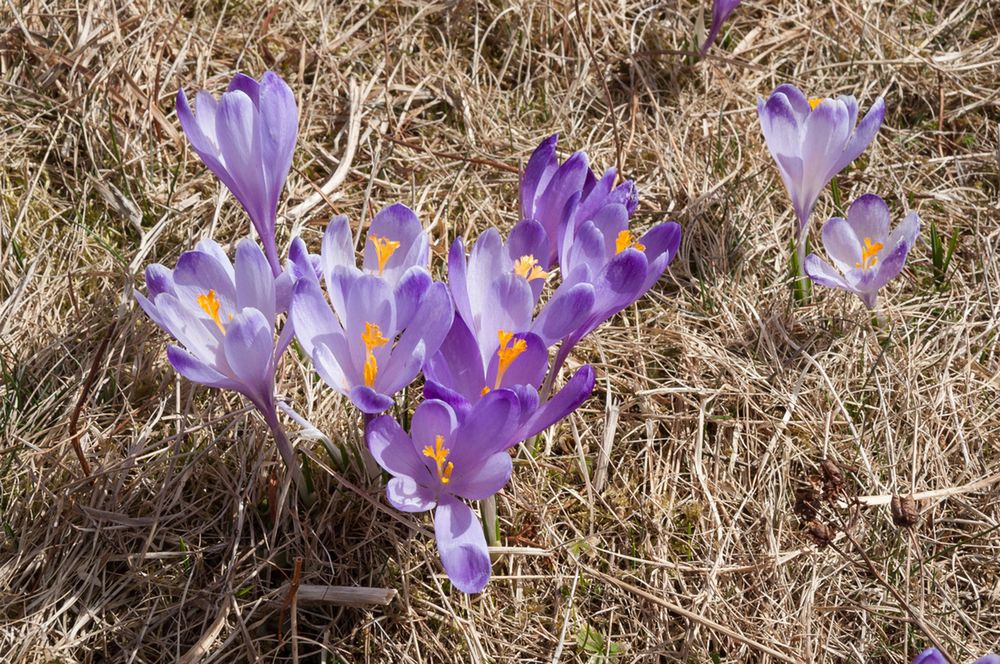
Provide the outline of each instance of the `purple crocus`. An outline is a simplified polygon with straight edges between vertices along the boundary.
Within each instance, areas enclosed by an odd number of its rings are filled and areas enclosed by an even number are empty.
[[[244,74],[237,74],[220,100],[216,101],[210,93],[201,90],[196,96],[196,115],[192,110],[182,88],[177,93],[176,107],[179,120],[193,148],[202,160],[227,187],[247,211],[264,247],[264,251],[273,273],[277,276],[281,271],[275,236],[276,217],[278,201],[291,165],[298,125],[298,114],[294,95],[282,78],[273,72],[266,72],[259,83]]]
[[[803,235],[810,215],[821,192],[836,174],[857,158],[872,141],[881,125],[885,112],[884,100],[880,96],[855,128],[859,110],[857,100],[852,96],[841,96],[834,98],[808,98],[797,88],[789,83],[778,86],[766,100],[758,98],[758,113],[767,146],[777,165],[799,221],[799,233]]]
[[[363,268],[356,268],[352,240],[345,216],[331,220],[323,239],[319,270],[325,278],[330,304],[324,296],[313,263],[301,240],[295,239],[289,252],[299,278],[291,301],[290,316],[297,338],[325,383],[346,396],[365,414],[377,414],[392,406],[392,396],[413,381],[427,358],[437,352],[452,323],[453,309],[445,284],[433,282],[427,269],[427,239],[414,213],[399,203],[380,212],[369,230]]]
[[[392,476],[387,485],[386,493],[388,501],[399,510],[407,512],[434,511],[434,530],[443,567],[455,586],[464,593],[478,593],[484,588],[490,576],[490,560],[482,525],[475,513],[463,500],[482,500],[491,497],[505,486],[511,476],[512,462],[501,441],[508,440],[520,421],[519,400],[513,392],[501,389],[490,392],[466,413],[457,412],[447,403],[437,400],[425,400],[414,411],[410,435],[406,433],[391,416],[382,416],[370,421],[366,433],[368,448],[379,465]]]
[[[847,218],[832,218],[822,228],[822,239],[827,255],[833,260],[833,266],[815,254],[810,254],[804,261],[805,274],[815,283],[852,292],[859,296],[869,310],[875,308],[878,290],[900,273],[907,257],[919,234],[919,216],[914,212],[908,213],[894,230],[889,230],[890,217],[888,207],[882,198],[872,194],[867,194],[858,198],[849,206]]]
[[[599,180],[588,166],[586,152],[578,151],[560,165],[556,152],[557,133],[542,142],[531,156],[522,175],[520,185],[520,202],[522,219],[533,220],[539,223],[545,231],[547,248],[534,256],[540,268],[546,271],[555,264],[564,232],[592,218],[605,206],[611,204],[624,205],[630,215],[634,212],[638,199],[636,187],[630,179],[615,186],[617,170],[610,167]]]
[[[948,664],[948,662],[938,649],[934,648],[930,648],[920,653],[913,661],[912,664]],[[1000,656],[990,653],[976,660],[973,664],[1000,664]]]
[[[136,291],[135,298],[150,318],[180,343],[167,348],[168,361],[178,373],[195,383],[238,392],[251,401],[267,422],[275,437],[278,449],[287,467],[303,489],[293,450],[277,418],[274,390],[275,365],[291,339],[290,328],[286,327],[275,343],[275,319],[288,297],[290,277],[285,272],[275,278],[261,249],[248,237],[237,245],[235,264],[230,261],[221,247],[212,240],[201,240],[194,251],[182,253],[173,271],[159,264],[148,265],[145,275],[148,297]]]
[[[709,32],[705,40],[700,49],[700,54],[703,58],[711,46],[715,41],[720,31],[722,26],[731,14],[741,2],[741,0],[714,0],[712,12],[712,20]]]

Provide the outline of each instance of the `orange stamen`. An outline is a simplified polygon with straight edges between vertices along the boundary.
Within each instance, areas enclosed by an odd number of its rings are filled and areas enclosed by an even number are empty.
[[[450,450],[444,447],[444,439],[442,435],[435,436],[435,447],[425,446],[423,450],[423,455],[429,457],[435,461],[437,477],[442,484],[449,484],[454,467],[452,462],[445,463]]]
[[[498,330],[498,338],[500,343],[500,347],[497,353],[499,361],[494,389],[499,388],[505,373],[516,358],[520,356],[527,348],[527,342],[523,339],[518,339],[511,344],[514,334],[503,330]]]
[[[639,251],[644,251],[646,246],[641,243],[633,240],[632,234],[630,230],[626,229],[619,232],[616,239],[616,254],[618,254],[629,248],[633,248]]]
[[[378,368],[377,361],[372,349],[383,346],[389,342],[387,338],[383,336],[378,325],[366,322],[365,330],[362,336],[362,340],[366,348],[366,359],[364,367],[364,381],[366,386],[372,387],[375,381]]]
[[[544,279],[548,277],[548,273],[539,266],[537,261],[534,256],[529,254],[522,256],[515,261],[514,266],[514,273],[524,278],[528,281],[541,278]]]
[[[808,98],[808,102],[812,110],[816,110],[815,109],[818,105],[823,102],[825,98],[819,97]]]
[[[883,243],[876,242],[872,243],[871,238],[865,236],[864,240],[865,246],[863,250],[861,262],[856,263],[856,268],[868,269],[875,266],[878,260],[877,255],[884,247]]]
[[[378,265],[378,274],[382,275],[384,271],[387,261],[400,246],[400,242],[377,236],[369,235],[368,240],[372,243],[375,248]]]
[[[225,329],[219,314],[220,303],[213,289],[210,289],[207,294],[202,294],[197,297],[197,301],[202,310],[211,317],[222,333],[225,334]]]

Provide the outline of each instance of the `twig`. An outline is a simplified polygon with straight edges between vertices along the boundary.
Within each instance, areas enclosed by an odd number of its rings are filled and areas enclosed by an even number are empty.
[[[102,362],[108,346],[113,336],[117,321],[116,319],[108,326],[107,331],[94,356],[88,373],[83,383],[80,395],[71,414],[69,425],[69,431],[71,442],[85,477],[91,477],[91,469],[80,444],[80,434],[78,430],[79,419],[84,405],[96,379],[98,370]]]

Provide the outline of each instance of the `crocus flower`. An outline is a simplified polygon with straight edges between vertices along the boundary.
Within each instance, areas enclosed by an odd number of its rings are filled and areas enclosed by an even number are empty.
[[[237,74],[220,100],[216,101],[209,92],[201,91],[196,94],[196,115],[192,110],[182,88],[177,93],[176,107],[179,120],[193,148],[202,160],[226,186],[247,211],[264,247],[264,251],[273,273],[277,276],[281,271],[275,237],[275,228],[278,201],[291,165],[298,125],[298,114],[293,93],[281,77],[268,71],[259,82],[243,74]]]
[[[852,96],[840,96],[836,98],[808,98],[797,88],[789,83],[778,86],[766,100],[758,99],[758,113],[767,146],[776,162],[799,222],[799,233],[803,235],[810,215],[821,192],[836,174],[857,158],[872,141],[881,125],[885,111],[884,101],[880,96],[855,128],[859,112],[857,100]]]
[[[930,648],[920,653],[913,661],[912,664],[949,664],[944,657],[936,648]],[[990,653],[976,660],[973,664],[1000,664],[1000,656]]]
[[[852,292],[858,295],[869,309],[875,308],[878,290],[900,273],[919,232],[919,216],[914,212],[909,213],[893,231],[889,230],[890,215],[886,203],[877,195],[867,194],[860,197],[849,206],[847,218],[832,218],[823,226],[822,237],[824,248],[836,267],[812,253],[804,261],[805,272],[815,283]]]
[[[291,338],[288,325],[275,343],[276,316],[288,298],[289,278],[286,272],[275,278],[261,249],[249,237],[237,245],[235,264],[231,263],[222,248],[212,240],[202,240],[194,250],[182,254],[173,270],[158,264],[149,265],[145,274],[148,296],[136,292],[134,296],[150,318],[180,343],[167,348],[168,361],[178,373],[195,383],[238,392],[251,401],[272,429],[280,453],[289,470],[298,480],[299,470],[292,448],[277,418],[274,385],[275,365]]]
[[[482,525],[475,513],[463,500],[483,500],[500,491],[509,480],[512,470],[511,456],[496,442],[508,439],[519,422],[519,401],[511,391],[501,389],[490,392],[465,414],[457,412],[446,402],[427,399],[415,409],[409,436],[390,415],[377,417],[368,424],[366,435],[369,450],[380,466],[392,476],[387,485],[386,498],[397,509],[407,512],[434,511],[434,530],[443,567],[454,585],[464,593],[478,593],[485,587],[490,575],[490,560]]]
[[[741,2],[741,0],[714,0],[712,12],[712,20],[709,32],[700,50],[700,55],[703,57],[715,41],[720,31],[722,26],[731,14]]]
[[[588,166],[588,159],[585,152],[576,152],[560,165],[555,149],[559,134],[554,134],[543,141],[530,157],[520,181],[520,199],[522,219],[536,220],[546,232],[547,249],[534,256],[540,268],[546,271],[555,264],[564,232],[594,217],[600,209],[609,204],[624,205],[630,216],[637,206],[638,196],[634,182],[627,180],[614,187],[617,170],[610,167],[599,180]]]
[[[323,294],[310,258],[300,240],[294,241],[289,253],[300,278],[295,287],[289,314],[297,337],[322,379],[368,415],[380,413],[392,405],[392,396],[412,382],[428,357],[436,353],[452,323],[453,309],[446,285],[432,281],[427,268],[427,238],[414,214],[405,206],[395,205],[379,213],[369,230],[363,268],[355,267],[353,246],[346,217],[332,219],[324,236],[319,267],[324,276],[332,308]]]

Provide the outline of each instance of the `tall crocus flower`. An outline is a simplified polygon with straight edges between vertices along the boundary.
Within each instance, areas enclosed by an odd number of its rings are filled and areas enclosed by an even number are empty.
[[[370,452],[379,465],[392,476],[387,485],[386,498],[397,509],[407,512],[422,512],[434,510],[434,530],[443,567],[454,585],[464,593],[478,593],[484,588],[490,576],[490,560],[482,525],[475,513],[463,500],[485,500],[505,487],[512,473],[511,457],[497,441],[507,440],[519,423],[519,401],[511,391],[501,389],[489,393],[466,413],[457,412],[446,402],[435,400],[424,401],[414,410],[411,433],[407,434],[391,416],[382,416],[370,421],[365,436]]]
[[[766,100],[758,98],[758,113],[767,146],[775,161],[790,197],[799,222],[799,231],[803,232],[819,195],[833,177],[860,155],[874,138],[883,121],[885,110],[884,100],[880,96],[855,128],[859,112],[857,100],[852,96],[841,96],[834,98],[808,98],[797,88],[789,83],[778,86]]]
[[[703,58],[717,38],[722,26],[731,14],[741,2],[741,0],[714,0],[712,12],[712,20],[709,32],[705,40],[700,49],[700,53]]]
[[[812,253],[804,261],[805,272],[815,283],[852,292],[859,296],[869,310],[875,308],[878,290],[900,273],[907,257],[919,234],[919,216],[914,212],[908,213],[894,230],[889,230],[890,216],[888,206],[879,196],[867,194],[858,198],[849,206],[847,218],[832,218],[823,226],[822,237],[824,248],[836,267]]]
[[[180,343],[167,348],[168,361],[178,373],[195,383],[238,392],[250,400],[267,422],[275,437],[279,452],[290,472],[301,482],[300,472],[291,446],[277,418],[274,384],[275,365],[291,338],[287,327],[275,342],[276,317],[288,297],[288,278],[285,273],[275,278],[261,249],[251,239],[244,239],[237,246],[235,264],[230,262],[222,248],[210,239],[199,242],[196,249],[182,254],[173,270],[154,263],[146,269],[147,297],[137,291],[134,296],[150,318]]]
[[[920,653],[913,661],[912,664],[948,664],[948,662],[938,649],[934,648],[930,648]],[[1000,664],[1000,656],[990,653],[976,660],[973,664]]]
[[[289,314],[297,337],[321,377],[331,387],[349,398],[360,410],[369,415],[382,412],[391,406],[393,395],[408,385],[417,375],[427,357],[436,353],[452,323],[453,309],[445,284],[433,282],[427,269],[427,239],[415,215],[403,205],[394,205],[379,214],[369,230],[363,267],[359,270],[354,263],[354,250],[346,217],[337,217],[327,227],[318,266],[326,281],[330,304],[324,296],[312,262],[300,240],[294,241],[289,253],[299,275]]]
[[[638,196],[634,183],[628,179],[615,187],[616,169],[610,167],[599,180],[589,167],[586,153],[581,151],[575,153],[560,165],[556,152],[558,133],[544,140],[532,154],[526,166],[520,182],[520,199],[522,219],[536,220],[546,232],[547,249],[534,256],[542,270],[547,270],[555,264],[563,236],[566,230],[592,218],[600,209],[609,204],[625,205],[630,216],[637,206]]]
[[[201,91],[196,94],[196,114],[192,111],[183,89],[178,90],[176,104],[178,118],[193,148],[202,160],[226,186],[247,211],[264,247],[264,251],[273,273],[277,275],[281,270],[275,237],[275,230],[278,201],[291,165],[298,125],[298,113],[293,93],[281,77],[268,71],[259,81],[238,73],[218,102],[207,92]]]

